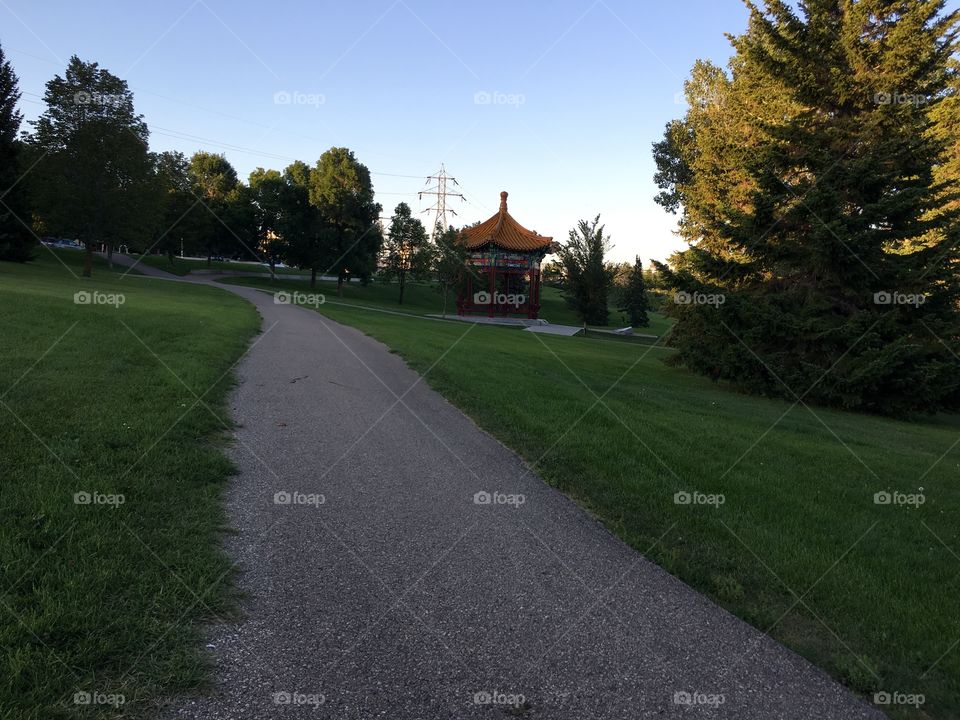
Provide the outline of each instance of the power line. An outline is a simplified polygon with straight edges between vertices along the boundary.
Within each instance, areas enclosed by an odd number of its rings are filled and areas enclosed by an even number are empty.
[[[155,125],[148,125],[151,134],[216,147],[232,152],[257,156],[275,160],[291,162],[298,158],[237,145]],[[442,165],[440,173],[426,178],[427,184],[432,180],[438,180],[438,186],[424,191],[392,192],[375,191],[377,195],[410,196],[417,194],[422,200],[422,195],[442,193],[438,197],[438,205],[443,207],[442,211],[438,208],[437,220],[445,222],[447,212],[456,215],[454,210],[445,208],[445,196],[449,195],[464,198],[462,194],[445,192],[447,179],[457,184],[456,179],[446,175]],[[370,175],[411,179],[421,179],[424,175],[415,175],[374,171],[370,170]],[[43,104],[42,100],[37,100],[21,97],[21,101],[36,104]],[[40,98],[44,96],[23,90],[23,94]]]
[[[168,101],[247,124],[256,127],[272,130],[274,126],[258,122],[165,95],[153,92],[130,84],[130,89],[135,93],[144,93]],[[289,160],[296,160],[294,158],[227,144],[177,131],[158,128],[167,132],[157,132],[157,134],[178,139],[197,140],[242,153],[257,155],[274,159]],[[9,51],[15,52],[59,67],[61,63],[15,48],[5,48]],[[412,179],[422,179],[424,175],[415,175],[370,171],[371,175]],[[290,135],[315,142],[320,142],[319,138],[297,133],[286,133]],[[23,90],[21,94],[43,99],[43,95]],[[33,104],[41,104],[43,102],[21,98],[25,102],[29,102]],[[180,137],[167,133],[176,133],[185,137]],[[157,126],[149,125],[152,132]]]

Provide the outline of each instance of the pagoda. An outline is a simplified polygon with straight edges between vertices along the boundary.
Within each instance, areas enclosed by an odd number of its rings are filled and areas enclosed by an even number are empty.
[[[510,215],[507,209],[507,191],[500,192],[500,210],[487,220],[477,225],[462,229],[457,241],[467,250],[467,272],[457,300],[458,314],[463,315],[485,315],[491,317],[518,317],[537,319],[540,306],[540,265],[545,255],[550,252],[552,239],[525,228]]]

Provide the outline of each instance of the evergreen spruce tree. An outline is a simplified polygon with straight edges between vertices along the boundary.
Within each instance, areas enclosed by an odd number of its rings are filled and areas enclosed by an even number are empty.
[[[643,267],[638,255],[627,279],[626,284],[623,289],[618,309],[627,314],[631,327],[649,327],[649,320],[647,313],[650,307],[647,295]]]
[[[941,101],[935,104],[930,113],[931,125],[929,131],[931,138],[945,147],[945,152],[932,172],[941,196],[941,202],[936,203],[929,216],[935,222],[931,237],[935,242],[945,226],[949,226],[951,214],[960,208],[960,60],[954,59],[950,65],[951,77],[948,89]],[[945,216],[942,223],[937,220],[941,215]]]
[[[662,192],[656,200],[671,212],[683,207],[679,230],[691,246],[658,268],[677,294],[670,306],[678,321],[672,336],[680,362],[711,377],[730,380],[754,391],[867,411],[906,414],[957,407],[960,391],[956,270],[960,232],[955,176],[938,183],[937,175],[957,137],[936,131],[957,78],[949,60],[956,48],[958,13],[945,13],[942,0],[806,0],[799,15],[783,0],[768,0],[760,6],[750,3],[749,30],[732,40],[735,53],[727,73],[708,63],[697,63],[686,87],[689,109],[685,118],[669,124],[663,141],[653,147]]]
[[[606,254],[612,247],[605,233],[605,226],[599,224],[599,214],[592,221],[581,220],[574,229],[570,230],[567,244],[562,246],[558,254],[564,269],[565,281],[563,291],[567,303],[578,315],[584,324],[603,326],[608,325],[608,295],[614,279],[615,269],[605,261]]]
[[[21,181],[23,171],[20,148],[17,136],[22,118],[16,106],[20,96],[17,77],[0,46],[0,260],[24,262],[32,258],[33,236],[26,224],[32,222],[26,197],[25,186]]]

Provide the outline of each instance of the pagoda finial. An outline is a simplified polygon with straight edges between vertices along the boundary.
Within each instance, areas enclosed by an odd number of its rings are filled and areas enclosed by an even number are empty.
[[[501,191],[500,196],[500,211],[507,211],[507,199],[508,195],[507,191]]]

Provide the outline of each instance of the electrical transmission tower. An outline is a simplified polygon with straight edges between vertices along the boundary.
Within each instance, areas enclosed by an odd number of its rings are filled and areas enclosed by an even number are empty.
[[[452,182],[453,186],[460,186],[455,178],[446,174],[445,168],[442,163],[440,170],[435,174],[428,177],[426,181],[429,187],[419,192],[419,200],[425,195],[432,195],[437,197],[436,203],[422,212],[432,214],[435,219],[430,233],[435,235],[437,224],[444,230],[448,227],[447,214],[457,215],[455,210],[447,207],[447,197],[459,197],[463,202],[464,196],[460,193],[447,191],[448,182]]]

